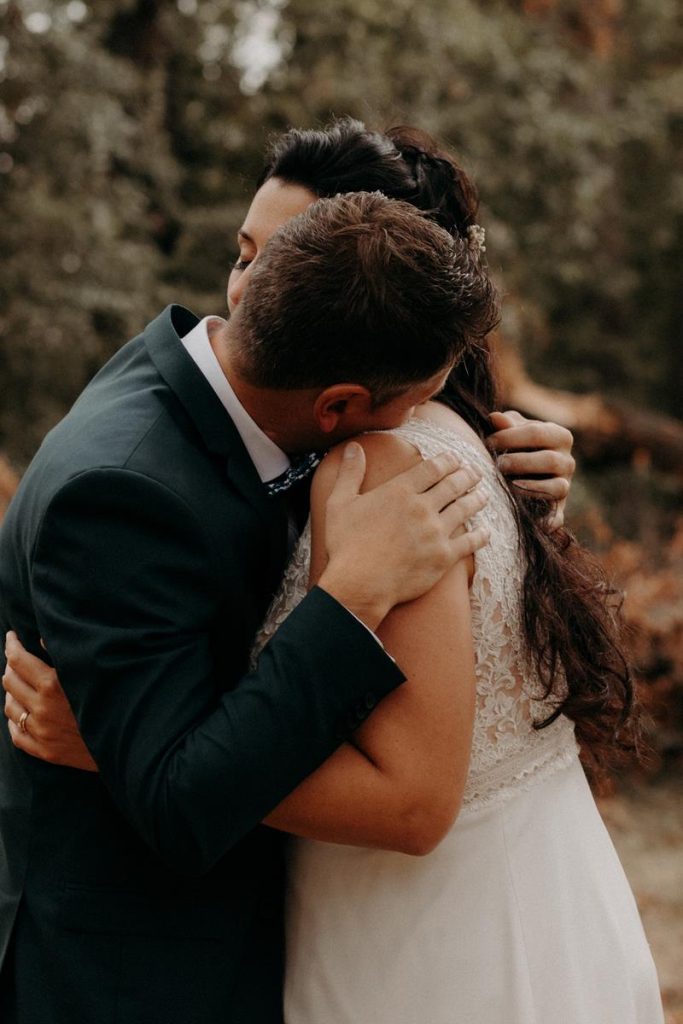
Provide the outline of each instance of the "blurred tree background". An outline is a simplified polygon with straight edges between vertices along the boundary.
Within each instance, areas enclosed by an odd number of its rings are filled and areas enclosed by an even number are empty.
[[[453,148],[480,184],[489,260],[506,299],[499,345],[507,402],[528,413],[561,420],[575,430],[581,469],[573,490],[572,522],[626,588],[626,606],[641,680],[656,719],[654,773],[680,765],[683,748],[683,376],[681,259],[683,247],[683,20],[679,0],[338,0],[325,4],[312,0],[0,0],[0,454],[0,505],[42,438],[102,362],[170,301],[180,301],[200,314],[225,312],[225,284],[235,253],[234,235],[249,201],[268,135],[293,125],[316,126],[335,114],[351,114],[380,129],[396,123],[419,123]]]
[[[573,391],[597,391],[679,416],[683,407],[683,351],[678,338],[683,293],[678,269],[683,248],[683,172],[680,142],[683,129],[682,25],[677,0],[421,0],[342,0],[324,6],[312,0],[102,0],[89,4],[82,0],[0,0],[0,166],[2,231],[0,443],[20,465],[98,365],[171,297],[202,311],[220,311],[235,238],[270,131],[322,122],[332,113],[350,113],[380,127],[403,121],[419,123],[453,146],[481,185],[491,261],[506,295],[505,341],[519,344],[534,379]]]

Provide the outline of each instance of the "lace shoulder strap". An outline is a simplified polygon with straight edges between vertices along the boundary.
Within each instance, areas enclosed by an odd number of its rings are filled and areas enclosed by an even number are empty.
[[[463,437],[457,432],[444,428],[430,420],[424,420],[415,418],[394,429],[390,432],[403,439],[416,448],[423,458],[430,458],[444,451],[453,451],[461,455],[464,461],[478,467],[486,477],[497,476],[498,471],[491,457],[483,447]]]

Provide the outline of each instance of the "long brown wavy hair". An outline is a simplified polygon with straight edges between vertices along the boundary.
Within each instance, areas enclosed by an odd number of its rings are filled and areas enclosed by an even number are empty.
[[[552,713],[534,723],[541,730],[564,714],[574,722],[584,761],[591,776],[598,781],[614,768],[627,764],[640,749],[640,716],[630,669],[625,655],[619,616],[620,599],[596,558],[583,548],[567,528],[549,530],[547,523],[553,503],[505,483],[516,521],[526,568],[523,587],[524,630],[528,655],[542,682],[545,700],[554,705]],[[475,224],[479,206],[478,189],[455,159],[424,131],[413,127],[399,126],[384,133],[370,131],[359,121],[343,117],[321,130],[292,130],[274,140],[258,185],[272,177],[306,187],[321,198],[344,192],[378,190],[390,198],[403,199],[424,211],[456,238],[468,238],[468,228]],[[491,345],[486,337],[471,344],[450,375],[439,400],[454,409],[484,441],[494,431],[488,415],[498,407],[496,378]]]

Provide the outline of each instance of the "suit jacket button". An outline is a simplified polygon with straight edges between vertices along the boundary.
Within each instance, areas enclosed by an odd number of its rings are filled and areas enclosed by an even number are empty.
[[[365,706],[368,710],[372,710],[376,706],[377,702],[376,695],[370,691],[365,694]]]

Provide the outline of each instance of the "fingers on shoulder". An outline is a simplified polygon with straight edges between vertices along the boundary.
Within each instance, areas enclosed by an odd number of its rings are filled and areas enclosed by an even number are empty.
[[[363,448],[365,458],[365,474],[361,488],[362,492],[368,491],[393,478],[422,461],[421,456],[411,444],[394,434],[386,432],[362,435],[352,439]],[[344,442],[329,451],[316,471],[312,488],[312,502],[324,501],[328,498],[335,484],[348,442]]]

